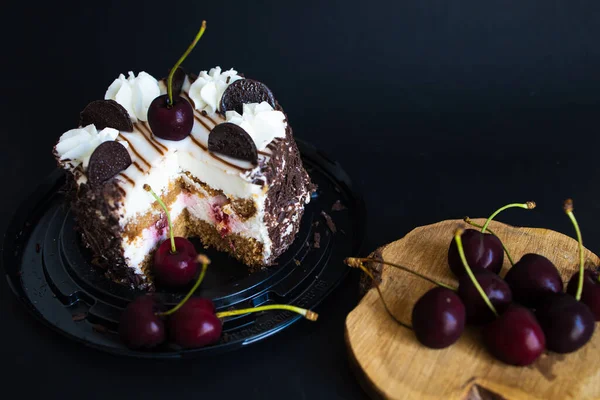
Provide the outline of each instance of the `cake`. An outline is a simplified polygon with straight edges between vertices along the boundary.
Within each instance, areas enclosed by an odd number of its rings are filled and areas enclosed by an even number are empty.
[[[110,279],[137,288],[152,288],[152,254],[169,235],[166,215],[155,199],[143,188],[149,186],[163,201],[169,210],[175,236],[198,237],[203,246],[227,253],[252,269],[274,266],[278,257],[290,246],[297,234],[305,206],[310,200],[314,187],[302,163],[287,116],[267,86],[260,82],[246,78],[233,69],[226,70],[216,67],[195,75],[178,68],[173,79],[173,92],[190,103],[193,109],[193,123],[190,134],[180,140],[168,140],[157,136],[148,123],[148,110],[153,100],[167,92],[166,78],[158,79],[145,72],[122,74],[109,85],[103,98],[90,102],[80,114],[79,125],[61,135],[53,150],[58,165],[66,170],[68,198],[82,242],[91,252],[94,263],[103,268]]]

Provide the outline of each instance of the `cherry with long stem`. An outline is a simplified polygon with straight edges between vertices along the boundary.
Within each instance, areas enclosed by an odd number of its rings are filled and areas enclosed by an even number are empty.
[[[473,222],[468,216],[463,218],[464,222],[470,225],[480,229],[483,229],[483,225],[478,224],[474,222]],[[514,262],[507,248],[503,243],[501,240],[501,244],[504,251],[512,267],[513,265],[514,267]],[[487,230],[489,233],[496,237],[500,240],[497,234],[495,234],[488,226]]]
[[[198,269],[196,259],[198,255],[194,246],[190,241],[182,237],[175,237],[174,235],[172,222],[169,211],[165,204],[149,185],[146,184],[142,187],[153,196],[164,211],[167,218],[169,230],[170,242],[166,240],[160,244],[154,255],[153,262],[153,272],[158,283],[168,287],[177,288],[187,286],[194,278]]]
[[[178,141],[182,140],[189,136],[194,125],[194,110],[191,104],[183,97],[173,95],[173,78],[179,67],[193,49],[204,33],[206,26],[206,21],[203,21],[200,29],[192,42],[170,71],[167,80],[167,93],[156,97],[151,103],[148,109],[148,123],[154,136],[158,137],[165,140]]]
[[[467,273],[473,284],[481,296],[484,301],[493,313],[498,317],[498,313],[485,292],[478,282],[471,269],[467,262],[463,247],[462,240],[461,236],[464,231],[461,229],[457,229],[454,235],[454,239],[457,245],[458,251],[464,267]]]
[[[480,231],[475,229],[466,229],[463,234],[462,238],[465,254],[469,264],[473,271],[487,270],[497,274],[502,270],[506,249],[499,238],[495,235],[486,232],[490,223],[498,214],[507,209],[514,208],[520,208],[531,209],[535,207],[535,202],[529,202],[525,203],[512,203],[504,206],[495,211],[486,221]],[[457,278],[467,275],[457,250],[455,241],[451,241],[448,250],[448,266]]]

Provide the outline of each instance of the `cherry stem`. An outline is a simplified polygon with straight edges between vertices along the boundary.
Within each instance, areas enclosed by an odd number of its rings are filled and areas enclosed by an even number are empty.
[[[216,313],[217,318],[221,318],[264,311],[271,310],[285,310],[294,312],[299,314],[303,316],[307,319],[311,321],[315,321],[318,319],[318,315],[316,312],[298,307],[290,305],[269,305],[261,306],[250,308],[233,310],[220,312]]]
[[[173,314],[185,304],[197,289],[199,287],[205,276],[207,268],[210,263],[210,259],[206,256],[201,254],[197,257],[196,261],[202,264],[202,268],[198,278],[196,282],[192,288],[180,302],[176,306],[169,310],[161,313],[157,313],[158,316],[167,316]]]
[[[412,327],[396,318],[396,317],[391,311],[387,305],[384,298],[378,283],[373,275],[363,264],[360,260],[355,258],[356,261],[351,263],[353,265],[347,264],[352,267],[361,269],[371,280],[374,285],[383,304],[384,308],[387,313],[396,323],[409,329],[412,329]]]
[[[493,213],[487,220],[483,226],[481,232],[484,234],[490,222],[501,212],[507,209],[511,208],[515,208],[532,209],[536,207],[536,203],[531,201],[524,203],[514,203],[506,205],[500,208]]]
[[[498,316],[498,314],[495,308],[482,288],[473,273],[467,262],[462,242],[461,236],[464,230],[459,228],[455,233],[454,236],[457,246],[461,260],[466,271],[474,285],[486,304],[495,315]]]
[[[430,278],[415,271],[413,271],[406,267],[383,260],[380,260],[372,258],[359,258],[349,257],[344,260],[345,264],[351,267],[356,268],[360,268],[361,262],[370,262],[379,263],[397,268],[415,275],[429,282],[434,284],[451,290],[456,291],[457,289],[445,284],[441,282],[436,281]]]
[[[579,248],[579,273],[578,286],[577,291],[575,297],[578,302],[581,298],[582,293],[584,278],[584,251],[581,232],[579,226],[575,217],[573,213],[573,202],[571,199],[567,199],[564,203],[564,210],[570,219],[576,231]]]
[[[514,266],[514,262],[508,250],[501,240],[500,239],[492,230],[488,228],[487,231],[491,234],[499,239],[505,253],[508,259],[511,264],[511,266]],[[472,221],[469,217],[465,217],[463,220],[468,224],[477,228],[482,229],[483,225],[478,224]]]
[[[199,31],[193,41],[189,46],[185,52],[179,59],[175,65],[171,70],[168,76],[167,87],[169,101],[169,105],[173,105],[172,83],[173,77],[176,71],[181,64],[193,49],[199,40],[202,36],[206,28],[206,21],[202,21],[202,25]]]
[[[148,184],[144,184],[143,189],[151,193],[156,200],[163,209],[166,214],[168,223],[170,236],[171,246],[171,253],[176,253],[176,249],[173,232],[172,224],[171,220],[170,215],[166,206],[162,200],[156,194],[151,188]]]

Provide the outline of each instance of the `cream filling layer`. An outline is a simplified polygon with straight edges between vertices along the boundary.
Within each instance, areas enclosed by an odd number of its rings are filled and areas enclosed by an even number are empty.
[[[168,208],[174,222],[186,208],[192,217],[206,222],[214,226],[218,229],[226,229],[227,234],[234,233],[246,238],[252,238],[263,244],[263,261],[267,262],[272,252],[272,243],[266,226],[264,222],[266,194],[255,199],[255,204],[257,211],[253,216],[245,221],[241,221],[233,211],[225,196],[211,196],[199,185],[184,175],[183,179],[197,190],[202,195],[186,192],[180,193],[172,204]],[[143,261],[157,246],[169,237],[168,226],[160,224],[164,226],[153,226],[143,229],[140,235],[132,239],[124,238],[122,244],[126,264],[135,270],[135,274],[143,274],[141,267]],[[144,191],[145,197],[145,209],[149,207],[149,202],[154,201],[150,194]],[[222,213],[227,214],[227,221],[223,223]],[[125,208],[132,202],[128,196]],[[160,211],[155,211],[155,217],[160,218]]]

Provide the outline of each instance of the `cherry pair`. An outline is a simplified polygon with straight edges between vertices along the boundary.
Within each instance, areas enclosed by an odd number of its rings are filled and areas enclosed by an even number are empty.
[[[222,318],[277,309],[295,312],[312,321],[317,321],[318,314],[312,311],[289,305],[267,305],[251,308],[217,312],[213,302],[209,299],[192,296],[203,280],[207,267],[210,262],[206,256],[200,254],[196,261],[202,264],[202,269],[198,278],[192,289],[188,293],[176,306],[169,310],[164,311],[162,306],[153,295],[143,295],[130,302],[123,312],[120,319],[119,332],[121,339],[126,346],[133,349],[148,349],[153,348],[167,341],[185,348],[198,348],[213,344],[219,341],[223,328]]]
[[[222,328],[221,320],[216,316],[214,304],[211,300],[199,297],[190,297],[199,286],[205,274],[209,261],[205,256],[201,255],[197,259],[204,265],[201,274],[193,288],[183,300],[171,310],[165,311],[154,295],[142,295],[128,304],[120,318],[119,332],[121,339],[125,345],[133,349],[146,348],[153,348],[165,342],[168,336],[170,341],[185,348],[201,347],[217,342],[221,336]]]

